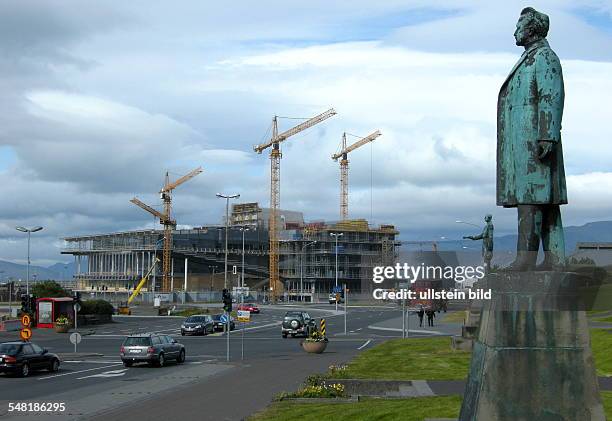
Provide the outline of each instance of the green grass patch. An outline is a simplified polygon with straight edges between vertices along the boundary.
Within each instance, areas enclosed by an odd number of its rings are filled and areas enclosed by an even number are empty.
[[[612,391],[602,391],[601,394],[602,399],[604,408],[605,415],[608,420],[612,420]]]
[[[609,351],[612,349],[612,330],[608,329],[598,329],[590,329],[591,342],[597,373],[600,376],[612,376],[612,352]]]
[[[612,316],[607,316],[609,317],[596,318],[592,319],[592,321],[602,323],[612,323]]]
[[[444,314],[443,313],[443,318],[441,320],[442,323],[463,323],[465,319],[466,313],[465,311],[453,311],[455,312],[451,312]]]
[[[441,397],[430,397],[396,400],[370,399],[352,403],[291,403],[285,401],[274,403],[263,412],[255,415],[248,421],[293,421],[298,419],[304,421],[310,420],[315,421],[325,420],[344,421],[369,420],[386,421],[398,420],[411,421],[422,421],[426,418],[456,418],[459,414],[462,398],[458,396],[445,396]]]
[[[347,369],[337,373],[343,378],[361,378],[399,380],[443,380],[462,379],[467,377],[471,353],[464,351],[456,351],[451,349],[449,337],[435,337],[437,338],[414,339],[396,339],[385,342],[359,354],[354,360],[349,363]]]

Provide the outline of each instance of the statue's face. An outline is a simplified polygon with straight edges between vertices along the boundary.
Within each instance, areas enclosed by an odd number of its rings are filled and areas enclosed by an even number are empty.
[[[531,21],[529,15],[522,15],[519,19],[517,23],[516,28],[514,35],[516,42],[516,46],[525,46],[530,39],[531,39],[533,35],[533,31],[530,25]]]
[[[485,215],[485,222],[490,222],[492,220],[492,216],[491,215],[487,215],[486,217]]]

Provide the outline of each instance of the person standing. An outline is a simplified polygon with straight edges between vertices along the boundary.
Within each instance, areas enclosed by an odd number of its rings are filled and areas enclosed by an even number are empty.
[[[419,327],[423,327],[424,310],[422,305],[421,305],[417,313],[419,318]]]

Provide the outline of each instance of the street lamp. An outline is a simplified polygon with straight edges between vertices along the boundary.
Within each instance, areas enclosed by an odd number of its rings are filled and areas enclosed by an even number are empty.
[[[227,284],[227,276],[228,254],[228,235],[229,213],[229,199],[239,198],[241,194],[228,195],[224,195],[220,193],[215,194],[218,198],[222,198],[226,199],[226,207],[225,230],[225,259],[224,266],[225,264],[224,271],[224,289],[227,289],[228,285]]]
[[[317,241],[312,241],[302,246],[300,256],[300,298],[302,302],[304,301],[303,290],[303,268],[304,250],[307,246],[312,245],[317,243]]]
[[[210,273],[212,270],[211,285],[211,289],[210,287],[211,292],[213,291],[214,279],[216,266],[212,265],[209,265],[208,267]]]
[[[338,281],[338,238],[344,234],[342,233],[330,233],[330,236],[335,237],[335,265],[336,269],[335,274],[335,293],[337,293]],[[336,304],[335,309],[337,312],[338,308],[338,300],[336,300]]]
[[[30,241],[31,233],[35,232],[40,231],[44,228],[40,226],[39,226],[31,228],[27,228],[20,226],[16,227],[16,231],[17,230],[28,234],[27,245],[27,266],[26,289],[26,293],[29,297],[29,279],[30,259]]]

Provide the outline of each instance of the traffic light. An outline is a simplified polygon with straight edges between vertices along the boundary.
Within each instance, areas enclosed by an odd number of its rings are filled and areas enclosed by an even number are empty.
[[[230,312],[232,311],[232,299],[231,295],[228,291],[227,289],[223,289],[222,296],[223,303],[223,307],[225,311]]]
[[[21,312],[24,313],[28,313],[29,311],[29,298],[27,294],[22,294],[21,297]]]
[[[28,313],[33,314],[36,312],[36,301],[37,297],[35,295],[31,294],[30,295],[28,298],[29,300],[29,309]]]

